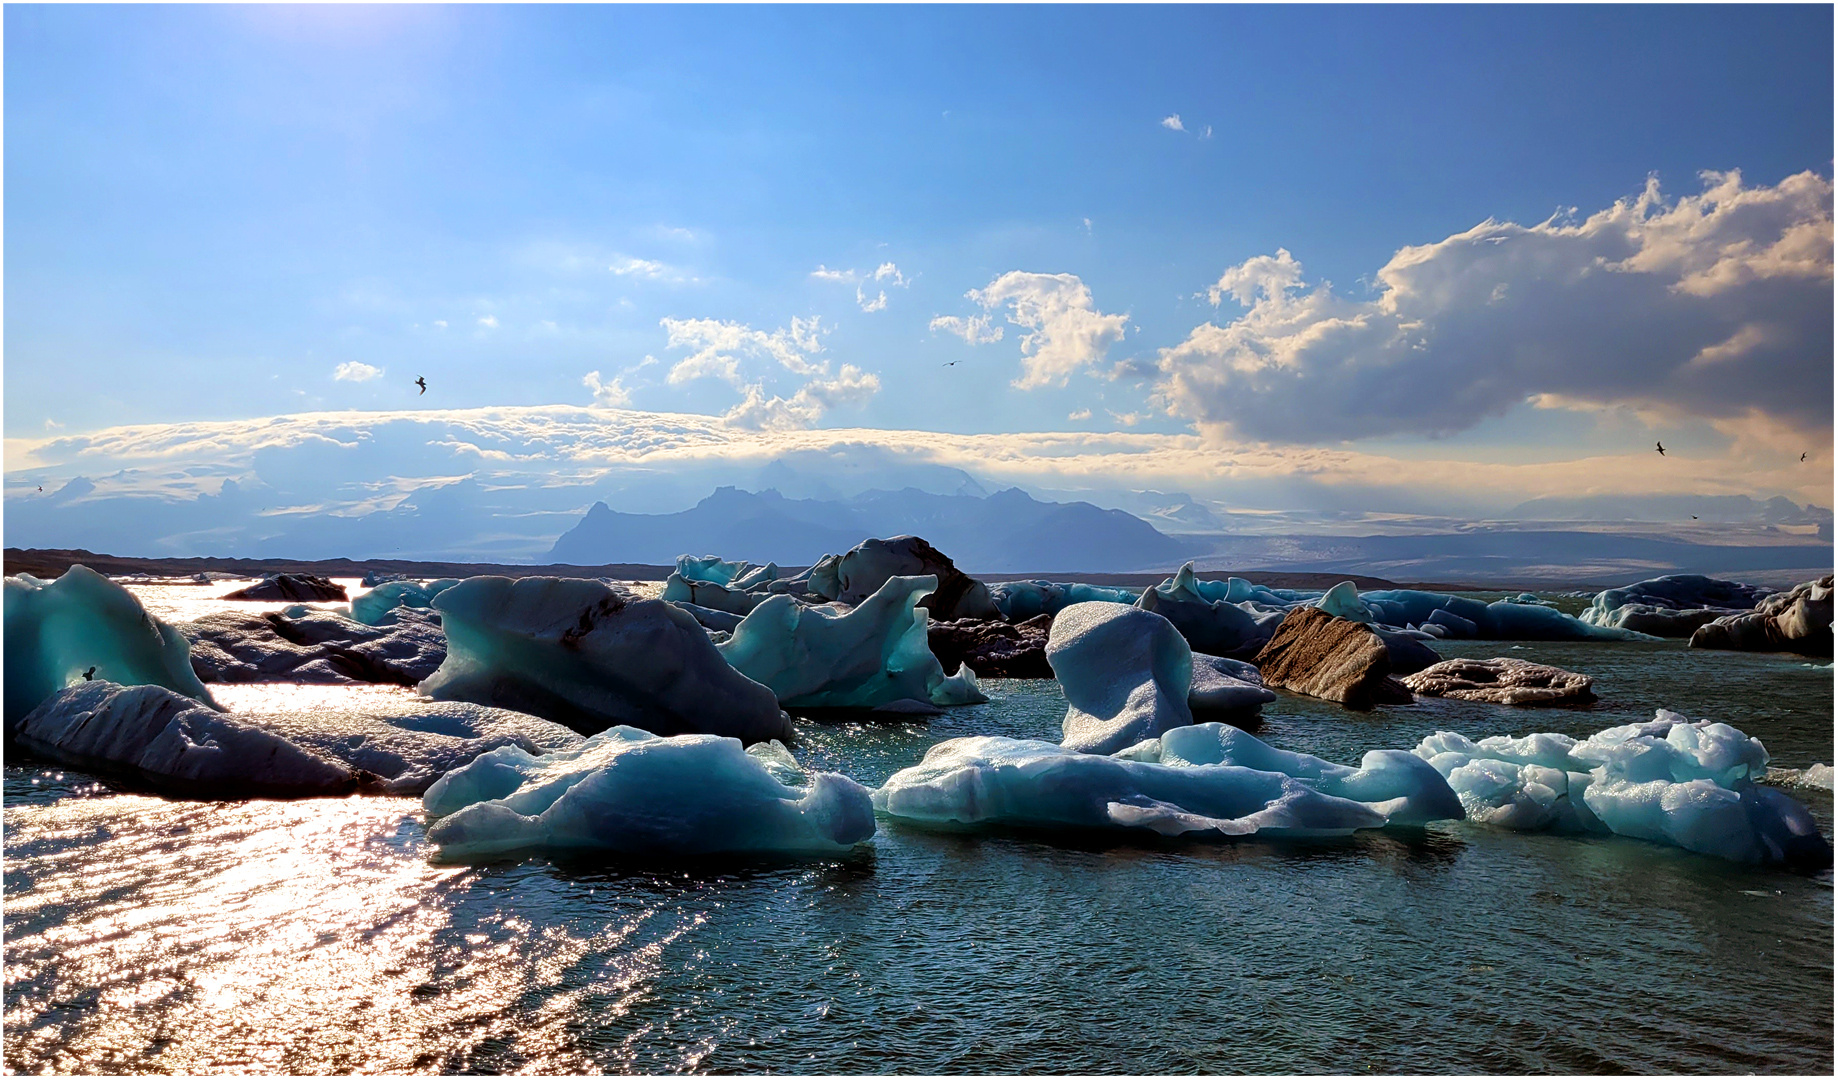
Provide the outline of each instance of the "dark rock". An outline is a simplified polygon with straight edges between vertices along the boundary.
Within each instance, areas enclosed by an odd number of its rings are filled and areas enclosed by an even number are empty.
[[[960,664],[968,664],[979,678],[990,677],[1048,679],[1055,677],[1044,653],[1053,617],[1042,615],[1016,624],[970,619],[931,623],[928,627],[928,644],[946,671],[955,671]]]
[[[1266,685],[1341,703],[1350,709],[1365,711],[1379,704],[1405,704],[1415,700],[1409,690],[1390,676],[1390,662],[1386,644],[1369,626],[1331,615],[1313,606],[1300,606],[1289,611],[1255,660]]]
[[[344,587],[320,576],[303,574],[277,574],[263,579],[255,584],[225,595],[221,599],[234,600],[313,602],[318,601],[346,601],[348,597]]]
[[[857,604],[880,588],[892,576],[933,575],[939,580],[936,590],[919,604],[942,622],[960,619],[999,619],[1001,615],[984,584],[957,569],[952,560],[919,536],[900,536],[889,539],[868,539],[843,555],[835,566],[840,593],[834,598],[849,604]]]
[[[1454,698],[1508,705],[1579,705],[1595,701],[1591,677],[1550,666],[1510,658],[1476,659],[1461,658],[1443,661],[1403,678],[1400,682],[1414,692],[1426,696]]]
[[[1752,612],[1718,618],[1699,627],[1690,637],[1689,647],[1749,651],[1788,652],[1817,657],[1833,657],[1833,575],[1827,575],[1820,579],[1803,583],[1786,592],[1773,594],[1760,600]]]
[[[1430,646],[1421,640],[1407,634],[1375,630],[1385,643],[1393,675],[1401,676],[1417,672],[1443,661],[1443,657]]]

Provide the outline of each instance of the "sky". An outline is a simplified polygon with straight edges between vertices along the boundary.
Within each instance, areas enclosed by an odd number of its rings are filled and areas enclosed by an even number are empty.
[[[293,504],[349,512],[457,478],[574,476],[563,510],[631,486],[580,464],[578,415],[620,446],[618,469],[669,472],[685,430],[751,466],[774,446],[875,447],[890,460],[934,462],[1039,489],[1181,489],[1221,507],[1488,515],[1553,494],[1742,494],[1832,504],[1832,10],[1828,7],[151,7],[8,6],[5,11],[5,423],[8,502],[85,477],[109,489],[191,500],[231,478],[258,487],[328,439],[369,459],[347,484]],[[642,508],[688,506],[715,476],[696,471]],[[525,467],[493,474],[490,440],[516,442]]]

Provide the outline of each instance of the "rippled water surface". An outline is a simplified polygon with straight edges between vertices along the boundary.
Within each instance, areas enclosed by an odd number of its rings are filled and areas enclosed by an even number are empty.
[[[1309,843],[1210,843],[1028,833],[958,835],[884,825],[873,841],[842,860],[664,863],[522,861],[467,868],[431,863],[418,802],[385,798],[200,804],[129,794],[78,773],[10,758],[5,771],[5,1064],[14,1071],[139,1072],[773,1071],[794,1072],[1831,1072],[1833,999],[1832,876],[1753,869],[1631,840],[1516,834],[1463,823]],[[1762,739],[1785,768],[1832,760],[1832,670],[1789,658],[1688,652],[1680,645],[1451,643],[1445,654],[1525,656],[1596,674],[1603,705],[1588,711],[1532,711],[1444,701],[1359,715],[1287,695],[1270,708],[1263,738],[1344,761],[1377,746],[1409,747],[1429,731],[1585,733],[1669,708],[1730,721]],[[919,724],[799,726],[799,758],[874,785],[943,738],[982,732],[1056,739],[1063,701],[1052,682],[990,681],[991,702]],[[350,691],[238,688],[225,704],[247,710],[273,695],[304,703]],[[1831,834],[1831,794],[1795,789]]]

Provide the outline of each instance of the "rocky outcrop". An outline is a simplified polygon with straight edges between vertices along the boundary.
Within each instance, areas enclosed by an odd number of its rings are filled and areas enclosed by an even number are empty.
[[[346,601],[348,597],[345,588],[326,578],[307,574],[278,574],[264,578],[255,584],[227,594],[221,599],[234,600],[309,602],[326,601]]]
[[[1772,652],[1787,652],[1820,657],[1833,657],[1833,575],[1827,575],[1820,579],[1803,583],[1786,592],[1774,594],[1761,600],[1752,612],[1718,618],[1698,628],[1690,637],[1689,647]]]
[[[927,629],[928,645],[945,670],[953,671],[967,663],[980,677],[1049,679],[1054,677],[1046,658],[1046,645],[1053,620],[1051,615],[1042,615],[1017,623],[964,619],[930,624]]]
[[[1415,700],[1408,689],[1391,677],[1391,666],[1386,642],[1368,626],[1329,614],[1318,608],[1303,605],[1287,613],[1255,660],[1265,685],[1340,703],[1348,708],[1363,711],[1380,704],[1404,704]]]
[[[286,682],[303,683],[369,682],[413,686],[435,673],[446,656],[446,640],[437,615],[423,609],[399,608],[388,623],[373,627],[324,611],[247,613],[221,612],[174,627],[191,643],[190,663],[201,681],[208,683]]]
[[[1549,706],[1586,704],[1595,701],[1591,677],[1550,666],[1510,658],[1476,659],[1463,658],[1443,661],[1399,680],[1411,691],[1426,696],[1489,702],[1506,705]]]

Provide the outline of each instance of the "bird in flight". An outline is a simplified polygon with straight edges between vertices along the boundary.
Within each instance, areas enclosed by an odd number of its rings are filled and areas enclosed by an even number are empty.
[[[1690,515],[1691,519],[1693,520],[1697,520],[1699,519],[1697,515]]]
[[[941,366],[955,366],[962,361],[952,361],[950,362],[946,362]]]
[[[427,387],[424,377],[417,376],[418,377],[414,384],[420,387],[419,394],[425,395]]]
[[[1656,451],[1662,456],[1664,456],[1666,452],[1663,443],[1656,441]]]
[[[1807,453],[1804,451],[1800,457],[1800,460],[1803,464],[1807,459]]]
[[[92,680],[97,669],[95,665],[91,665],[87,670],[82,673],[82,676],[85,681],[90,681]]]
[[[37,489],[38,493],[43,493],[43,489],[42,485],[38,485]],[[1804,460],[1804,454],[1801,459]]]

